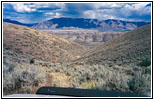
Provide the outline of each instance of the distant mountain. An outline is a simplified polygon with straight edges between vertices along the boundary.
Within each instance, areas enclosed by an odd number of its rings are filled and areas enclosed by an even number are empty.
[[[31,24],[20,23],[20,22],[8,19],[3,19],[3,22],[6,22],[19,25],[26,26],[30,27],[35,25],[37,23]]]
[[[3,19],[3,22],[6,22],[15,24],[19,25],[26,26],[34,28],[43,30],[46,29],[44,30],[57,29],[81,29],[79,28],[86,29],[96,29],[100,31],[119,31],[117,32],[129,31],[141,26],[148,24],[150,24],[150,22],[133,22],[118,20],[112,19],[104,20],[92,19],[76,18],[65,18],[61,17],[63,18],[56,18],[39,23],[28,24],[8,19]]]
[[[144,25],[149,24],[151,23],[147,22],[132,22],[117,20],[112,19],[104,20],[92,19],[76,18],[53,18],[55,19],[48,20],[37,24],[31,27],[38,29],[55,29],[59,28],[64,29],[75,28],[92,29],[97,29],[101,31],[126,31],[131,30]]]
[[[69,61],[78,57],[88,49],[87,47],[74,42],[72,42],[61,37],[57,36],[53,34],[48,34],[50,33],[38,30],[37,30],[27,27],[4,22],[3,25],[3,45],[4,49],[9,50],[13,52],[15,52],[15,54],[26,56],[26,57],[44,61],[55,62],[57,63],[62,62]]]
[[[131,63],[136,64],[143,60],[144,59],[150,59],[151,57],[151,25],[145,25],[127,33],[117,37],[91,50],[87,53],[85,54],[83,58],[79,59],[79,62],[83,62],[93,64],[112,64],[129,64]]]

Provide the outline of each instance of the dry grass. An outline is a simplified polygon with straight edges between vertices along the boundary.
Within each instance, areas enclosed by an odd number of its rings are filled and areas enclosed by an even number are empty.
[[[3,79],[5,85],[3,86],[5,91],[12,91],[12,93],[35,93],[38,88],[42,86],[48,86],[65,87],[84,88],[93,89],[114,90],[124,92],[130,92],[138,94],[147,95],[151,94],[150,93],[150,84],[151,80],[149,80],[150,76],[151,76],[150,71],[150,67],[145,67],[133,66],[127,65],[129,66],[121,66],[117,65],[110,67],[112,66],[106,65],[88,65],[84,64],[80,65],[72,64],[54,64],[41,61],[37,61],[33,64],[17,64],[10,62],[5,62],[4,65],[4,75]],[[25,72],[27,73],[26,78],[23,78]],[[9,65],[9,68],[5,67]],[[21,87],[19,87],[15,86],[17,85]],[[145,88],[140,88],[143,87]],[[149,94],[144,94],[147,93]]]
[[[145,69],[146,71],[147,69],[148,68],[144,69],[143,70],[138,72],[137,74],[136,72],[134,76],[128,83],[129,86],[131,91],[137,94],[147,95],[150,96],[151,94],[150,95],[151,91],[151,74],[150,73],[146,73]],[[148,67],[150,67],[149,65]]]
[[[17,63],[10,61],[6,59],[5,59],[3,63],[3,90],[4,95],[18,93],[29,93],[31,94],[36,93],[37,89],[41,87],[42,86],[49,86],[66,87],[72,87],[72,84],[71,86],[70,81],[71,77],[63,73],[57,72],[55,71],[59,70],[55,67],[55,69],[51,68],[54,64],[52,64],[41,61],[37,61],[33,64],[27,63]],[[42,63],[40,64],[39,62],[40,62]],[[52,72],[50,71],[53,70]]]
[[[136,64],[144,59],[148,59],[151,58],[151,25],[147,25],[142,27],[141,27],[134,30],[118,37],[115,37],[115,39],[109,41],[91,50],[84,55],[85,56],[81,58],[77,61],[79,62],[83,61],[89,64],[108,64],[113,63],[113,65],[116,64],[126,64],[126,65],[131,63]]]
[[[53,73],[55,72],[51,73],[48,73],[47,75],[47,79],[46,77],[47,81],[46,84],[47,82],[47,86],[51,86],[60,87],[72,87],[69,82],[70,81],[70,77],[64,74],[57,72],[59,73]]]
[[[45,71],[41,66],[36,66],[28,64],[19,64],[11,62],[10,62],[6,61],[3,67],[4,67],[3,74],[3,89],[6,94],[9,93],[33,93],[37,91],[34,89],[38,87],[40,83],[44,82],[46,76]],[[8,64],[6,65],[5,65],[6,63]]]
[[[24,55],[28,57],[33,58],[40,60],[54,62],[58,63],[59,62],[69,61],[76,58],[76,56],[79,56],[85,52],[88,48],[88,47],[80,45],[74,42],[72,42],[61,37],[57,36],[53,34],[49,34],[48,32],[41,31],[26,27],[8,23],[4,23],[3,26],[4,26],[3,29],[4,30],[3,35],[3,46],[9,50],[13,51],[19,54]]]

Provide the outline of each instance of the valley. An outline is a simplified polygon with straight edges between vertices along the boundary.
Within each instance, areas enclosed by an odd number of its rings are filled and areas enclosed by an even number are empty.
[[[3,87],[4,95],[18,93],[35,93],[38,88],[42,86],[67,87],[75,88],[96,89],[112,91],[118,91],[132,93],[142,95],[150,96],[151,86],[151,25],[145,25],[128,32],[100,32],[97,30],[84,29],[62,30],[40,30],[29,27],[4,22],[3,25]]]
[[[58,30],[45,30],[43,31],[47,31],[52,34],[57,34],[55,35],[61,36],[71,41],[77,42],[77,43],[91,47],[95,47],[98,46],[98,45],[110,40],[113,39],[113,38],[123,34],[127,32],[101,32],[97,30],[87,29],[81,29],[65,30],[60,30],[56,29]]]
[[[110,40],[117,36],[121,35],[134,29],[141,26],[145,25],[150,24],[150,22],[146,22],[138,21],[140,22],[131,21],[127,21],[112,19],[103,20],[93,19],[76,18],[72,18],[63,17],[59,18],[55,18],[38,23],[35,23],[27,24],[12,20],[8,19],[5,19],[2,21],[19,25],[27,26],[36,29],[46,31],[52,34],[55,34],[71,41],[73,41],[79,43],[79,44],[88,46],[93,48],[94,47],[98,46],[98,45]]]
[[[95,34],[100,33],[95,30],[87,30],[89,31],[82,30],[78,33],[79,30],[67,30],[63,31],[59,30],[49,31],[51,32],[42,31],[31,28],[13,24],[9,23],[4,23],[3,31],[3,74],[4,94],[21,93],[35,93],[38,88],[42,86],[70,87],[75,88],[101,89],[105,90],[126,92],[138,94],[143,95],[150,95],[151,73],[150,59],[151,57],[151,33],[150,24],[136,29],[130,32],[123,33],[110,40],[90,49],[90,47],[79,44],[66,39],[70,39],[67,37],[76,34],[81,36]],[[96,42],[92,39],[87,40],[82,40],[88,42]],[[97,38],[96,41],[98,42],[102,42],[102,40]],[[101,32],[102,35],[106,34],[105,32]],[[65,35],[65,39],[61,37],[61,36]],[[53,35],[57,33],[60,36]],[[117,33],[111,33],[111,34],[117,35]],[[76,39],[72,41],[80,41]]]
[[[145,98],[149,99],[153,98],[153,61],[153,18],[153,1],[133,1],[127,2],[123,1],[117,2],[119,1],[66,1],[62,2],[52,1],[47,1],[43,2],[39,1],[3,1],[1,4],[1,55],[2,62],[1,73],[1,99],[11,99],[11,97],[21,99],[35,97],[46,98],[65,98],[69,97],[74,98],[83,97],[87,99],[99,96],[99,98],[110,98],[126,99],[130,98],[139,99]]]

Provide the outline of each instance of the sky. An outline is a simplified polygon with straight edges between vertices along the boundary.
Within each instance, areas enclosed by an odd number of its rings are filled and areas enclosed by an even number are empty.
[[[11,3],[3,3],[3,19],[9,19],[18,21],[24,23],[37,23],[54,18],[66,17],[73,18],[86,18],[103,20],[110,19],[115,19],[129,21],[145,21],[150,22],[151,20],[151,4],[150,2],[124,3],[109,3],[105,2],[91,3],[60,3],[49,3],[51,2],[42,3],[34,2],[36,3],[13,2]]]

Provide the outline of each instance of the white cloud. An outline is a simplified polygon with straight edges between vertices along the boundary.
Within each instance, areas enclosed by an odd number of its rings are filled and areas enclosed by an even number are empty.
[[[96,18],[96,12],[95,12],[92,10],[88,10],[82,13],[85,15],[86,18],[86,16],[92,18]]]
[[[47,16],[46,20],[49,20],[53,18],[58,18],[62,17],[61,13],[55,12],[47,12],[46,14],[45,12],[46,18]]]
[[[116,15],[115,17],[114,14],[107,13],[107,11],[112,12],[111,13],[113,12],[112,9],[109,11],[109,8],[108,10],[104,9],[100,9],[102,10],[88,10],[83,13],[84,15],[84,17],[89,18],[98,19],[102,20],[109,19],[116,19]]]
[[[54,8],[58,7],[58,8],[62,9],[66,6],[65,5],[64,3],[11,3],[15,11],[16,10],[18,12],[30,12],[37,11],[38,8]]]
[[[29,12],[36,11],[36,9],[34,8],[32,8],[28,5],[23,4],[25,3],[11,3],[15,11],[16,10],[18,12]]]
[[[54,13],[52,12],[46,12],[45,15],[54,15]]]
[[[63,8],[65,7],[65,4],[63,3],[33,3],[33,5],[37,8],[49,8],[47,7],[54,8],[56,7]]]
[[[104,9],[107,8],[111,8],[109,9],[115,8],[119,8],[124,7],[128,9],[139,10],[143,8],[148,4],[149,4],[149,2],[145,2],[135,3],[114,3],[110,2],[108,3],[92,3],[92,6],[97,9],[104,8]]]
[[[138,13],[138,15],[142,16],[141,15],[144,15],[144,14],[150,14],[151,13],[151,7],[146,7],[147,4],[149,3],[146,3],[146,2],[142,2],[142,3],[136,3],[137,4],[129,5],[127,4],[124,7],[123,9],[121,9],[121,12],[127,16],[128,16],[132,14],[132,12],[135,12]],[[123,11],[122,10],[123,10]],[[126,13],[127,12],[127,13]]]
[[[128,20],[136,20],[136,19],[132,19],[135,18],[135,14],[137,19],[138,18],[138,20],[140,20],[146,15],[150,15],[151,11],[151,6],[147,7],[145,6],[149,3],[136,3],[132,4],[124,3],[97,3],[93,4],[95,8],[96,9],[91,10],[87,10],[83,12],[83,16],[87,18],[91,18],[102,19],[100,20],[105,19],[113,19]]]
[[[144,8],[148,3],[144,2],[140,3],[138,3],[131,5],[130,5],[129,9],[135,10],[139,10]],[[127,6],[128,6],[128,5],[127,4]]]
[[[115,8],[122,7],[124,5],[121,3],[93,3],[92,6],[97,9],[104,8]]]

